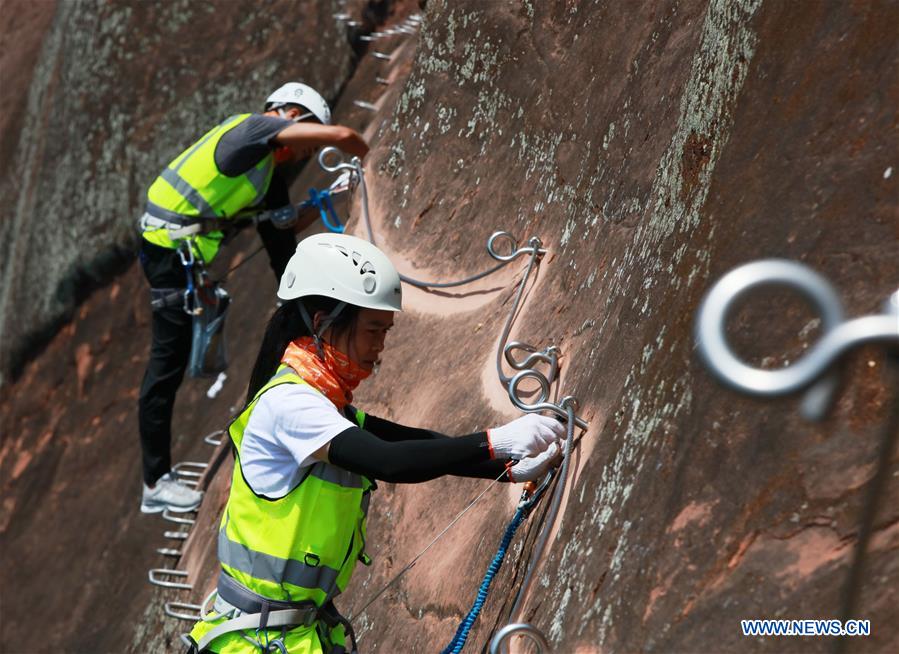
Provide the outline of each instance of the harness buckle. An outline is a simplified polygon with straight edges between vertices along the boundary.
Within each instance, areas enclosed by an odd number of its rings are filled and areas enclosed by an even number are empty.
[[[169,223],[166,226],[167,235],[173,240],[182,239],[199,234],[203,231],[203,225],[200,223],[196,223],[182,226]]]

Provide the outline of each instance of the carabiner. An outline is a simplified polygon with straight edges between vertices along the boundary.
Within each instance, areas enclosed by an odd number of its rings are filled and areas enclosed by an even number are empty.
[[[518,504],[519,509],[524,508],[527,512],[536,504],[545,492],[554,478],[558,468],[552,468],[545,476],[541,483],[532,492],[526,487],[523,491]]]
[[[346,230],[337,215],[331,200],[331,192],[327,189],[319,191],[312,186],[309,191],[310,200],[313,206],[319,210],[321,221],[328,230],[335,233],[342,233]],[[332,224],[328,216],[329,212],[336,225]]]
[[[196,296],[196,292],[193,268],[195,263],[195,259],[192,245],[187,238],[177,246],[177,251],[182,264],[185,270],[186,278],[186,286],[183,296],[183,310],[189,315],[200,315],[203,310]]]

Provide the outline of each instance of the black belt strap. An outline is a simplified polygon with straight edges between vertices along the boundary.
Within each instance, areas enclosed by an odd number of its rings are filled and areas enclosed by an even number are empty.
[[[155,218],[183,226],[193,225],[199,223],[206,225],[210,223],[219,222],[221,219],[217,216],[188,216],[174,212],[148,201],[145,207],[145,212],[149,215]]]
[[[253,220],[253,216],[261,212],[262,208],[250,209],[228,219],[215,216],[187,216],[173,212],[148,201],[145,206],[145,213],[155,218],[184,227],[199,224],[203,225],[203,231],[222,230],[230,229]]]
[[[153,311],[161,310],[170,307],[183,306],[185,288],[150,288],[150,292],[151,300],[150,304]]]
[[[217,587],[218,596],[225,601],[245,613],[257,613],[265,615],[270,611],[275,610],[297,609],[301,610],[314,609],[312,618],[306,626],[312,625],[317,617],[318,610],[314,602],[310,600],[297,602],[274,600],[254,592],[238,582],[222,570],[219,576]]]

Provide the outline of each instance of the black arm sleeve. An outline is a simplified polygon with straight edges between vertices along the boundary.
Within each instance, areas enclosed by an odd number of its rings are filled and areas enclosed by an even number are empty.
[[[381,439],[390,442],[395,442],[411,440],[433,440],[449,438],[449,436],[435,431],[419,428],[410,427],[396,423],[390,421],[370,414],[366,414],[364,424],[364,428]]]
[[[366,414],[364,424],[365,430],[382,440],[393,443],[397,443],[405,441],[434,441],[451,438],[447,435],[430,430],[405,426],[370,414]],[[498,478],[505,470],[505,460],[488,460],[461,464],[447,468],[446,474],[463,477],[488,479],[493,480]],[[348,405],[347,416],[351,421],[355,421],[355,408]],[[505,476],[501,481],[509,481]]]
[[[486,432],[482,432],[460,437],[413,440],[390,442],[358,427],[350,427],[330,441],[328,455],[330,462],[344,469],[376,479],[396,483],[414,483],[426,481],[449,474],[460,467],[490,462]]]

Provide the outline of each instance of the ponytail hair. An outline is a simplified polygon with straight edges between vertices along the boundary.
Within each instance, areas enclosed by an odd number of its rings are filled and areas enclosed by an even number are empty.
[[[304,298],[286,301],[275,311],[267,326],[251,375],[247,393],[246,404],[250,403],[258,392],[275,374],[285,351],[290,342],[305,336],[313,336],[304,322],[298,305],[302,301],[311,319],[319,311],[331,312],[338,303],[338,300],[321,296],[309,296]],[[337,334],[354,329],[359,307],[347,304],[330,326],[333,334]]]

